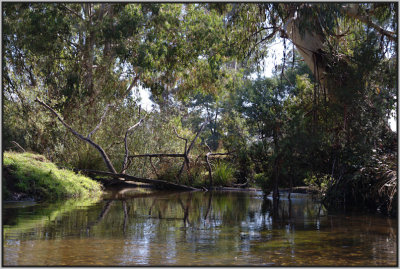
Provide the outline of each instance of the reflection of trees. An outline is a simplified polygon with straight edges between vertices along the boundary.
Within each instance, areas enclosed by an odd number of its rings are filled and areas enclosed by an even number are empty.
[[[189,216],[189,210],[191,203],[192,197],[192,193],[189,193],[185,206],[180,197],[178,199],[179,203],[181,206],[184,213],[183,219],[184,227],[186,227],[186,223],[190,224],[190,222],[188,218]]]
[[[150,220],[164,220],[178,228],[183,221],[183,227],[199,227],[200,225],[229,226],[234,225],[244,220],[248,213],[249,196],[243,193],[193,192],[157,192],[148,193],[115,192],[108,196],[107,199],[85,208],[79,208],[72,210],[66,214],[60,214],[56,221],[41,222],[39,226],[34,228],[38,231],[46,231],[46,236],[52,238],[67,235],[91,236],[110,234],[124,236],[132,229],[140,229],[139,227],[145,225]],[[60,231],[60,228],[64,233],[59,233],[54,231]],[[119,230],[114,227],[121,227]]]
[[[170,257],[178,259],[179,255],[186,255],[191,252],[194,258],[198,253],[212,259],[218,259],[228,253],[246,252],[258,255],[262,252],[278,251],[284,253],[299,253],[308,248],[312,239],[313,251],[324,253],[331,245],[344,244],[358,249],[365,245],[369,254],[374,257],[383,258],[386,254],[378,251],[383,247],[391,248],[396,240],[397,228],[395,221],[382,221],[366,216],[351,216],[351,222],[343,216],[338,215],[326,216],[322,207],[318,216],[319,206],[304,197],[288,199],[281,197],[279,203],[267,198],[253,197],[248,193],[206,192],[175,193],[165,192],[143,193],[127,192],[123,194],[110,195],[103,201],[90,204],[85,207],[67,211],[48,221],[20,233],[17,239],[26,239],[26,235],[32,234],[29,239],[50,239],[67,236],[98,238],[111,238],[121,240],[121,244],[125,244],[123,257],[157,257],[161,262]],[[17,234],[15,230],[10,233],[5,232],[5,239],[13,237]],[[319,228],[320,232],[315,231],[317,222],[321,223]],[[287,262],[295,262],[296,258],[288,258]],[[138,250],[146,249],[145,254]],[[371,248],[375,244],[381,247]],[[159,246],[169,246],[164,249]]]

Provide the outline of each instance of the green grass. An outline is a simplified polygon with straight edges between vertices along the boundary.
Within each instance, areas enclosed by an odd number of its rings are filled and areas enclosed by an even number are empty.
[[[44,156],[26,152],[27,153],[4,152],[3,157],[3,199],[9,199],[12,192],[23,193],[35,199],[42,200],[77,197],[93,197],[102,194],[102,187],[98,182],[94,181],[89,178],[65,169],[60,169],[53,163],[47,160]]]

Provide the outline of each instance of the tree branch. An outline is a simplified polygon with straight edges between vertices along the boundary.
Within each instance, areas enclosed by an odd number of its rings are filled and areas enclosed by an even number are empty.
[[[153,169],[155,174],[156,174],[157,178],[159,178],[159,174],[158,174],[156,169],[152,161],[152,157],[150,157],[150,163]]]
[[[128,156],[129,159],[133,158],[146,157],[182,157],[180,158],[185,157],[185,154],[177,154],[161,153],[158,153],[154,154],[146,154],[132,155]]]
[[[182,165],[178,175],[178,180],[179,180],[181,176],[185,165],[187,165],[187,169],[189,169],[189,161],[188,156],[190,152],[193,147],[196,140],[200,134],[203,130],[206,125],[207,123],[208,125],[208,120],[206,120],[202,125],[196,135],[194,139],[192,140],[190,145],[189,146],[189,147],[185,153],[185,160]]]
[[[34,100],[43,106],[50,111],[53,115],[57,117],[60,122],[73,134],[80,139],[88,143],[92,146],[97,150],[98,150],[102,157],[108,169],[111,173],[116,173],[116,171],[113,166],[109,158],[103,149],[89,138],[83,136],[76,131],[64,121],[62,117],[54,110],[48,105],[42,101],[38,98]]]
[[[207,143],[204,143],[207,147],[209,151],[205,156],[205,159],[207,164],[209,175],[209,187],[212,187],[213,186],[212,169],[211,165],[209,161],[209,157],[211,153],[212,152],[210,147],[209,147]]]
[[[125,153],[122,167],[121,174],[125,174],[126,170],[128,167],[128,154],[129,154],[127,142],[128,134],[135,128],[141,124],[141,123],[145,120],[141,119],[137,123],[129,128],[128,129],[125,134],[124,142],[125,146]]]
[[[20,149],[24,152],[26,152],[24,148],[15,141],[10,141],[14,144]]]
[[[177,137],[185,141],[185,147],[184,152],[186,155],[187,145],[188,139],[182,137],[178,135],[178,134],[175,127],[173,127],[175,133]]]
[[[98,124],[93,130],[93,131],[88,134],[87,138],[90,139],[93,134],[99,129],[107,113],[109,108],[111,105],[108,104],[105,109],[103,114]]]
[[[372,21],[369,16],[364,16],[358,12],[358,6],[355,4],[352,4],[348,5],[342,6],[343,10],[344,10],[345,14],[352,18],[356,19],[366,24],[376,30],[381,34],[385,36],[390,40],[394,42],[396,42],[397,41],[396,34],[393,32],[384,29],[380,26],[372,22]]]
[[[129,93],[132,89],[134,85],[136,85],[138,78],[139,80],[139,75],[136,75],[132,82],[128,88],[123,96],[125,97],[125,96],[129,94]]]
[[[226,153],[210,153],[209,156],[222,156],[231,155],[232,153],[233,152],[228,152]]]

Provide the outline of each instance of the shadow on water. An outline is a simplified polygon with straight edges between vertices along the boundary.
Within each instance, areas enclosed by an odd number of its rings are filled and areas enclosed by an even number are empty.
[[[4,204],[3,209],[4,231],[3,235],[4,257],[4,265],[188,265],[301,265],[307,266],[352,265],[365,266],[396,265],[397,221],[374,215],[329,213],[317,202],[306,194],[292,194],[290,199],[284,194],[278,202],[257,192],[174,192],[134,189],[114,190],[108,192],[101,200],[77,203],[65,201],[64,204],[34,204],[20,207]]]

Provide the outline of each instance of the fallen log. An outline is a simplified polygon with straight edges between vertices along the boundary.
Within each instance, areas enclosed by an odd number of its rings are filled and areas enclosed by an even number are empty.
[[[104,176],[108,176],[119,179],[124,177],[125,181],[132,181],[146,183],[151,184],[156,188],[160,189],[179,190],[186,190],[190,191],[199,190],[199,189],[192,187],[184,185],[174,183],[161,180],[142,178],[137,177],[124,174],[120,174],[102,171],[93,170],[85,169],[81,169],[83,170],[78,170],[84,173],[100,175]]]

